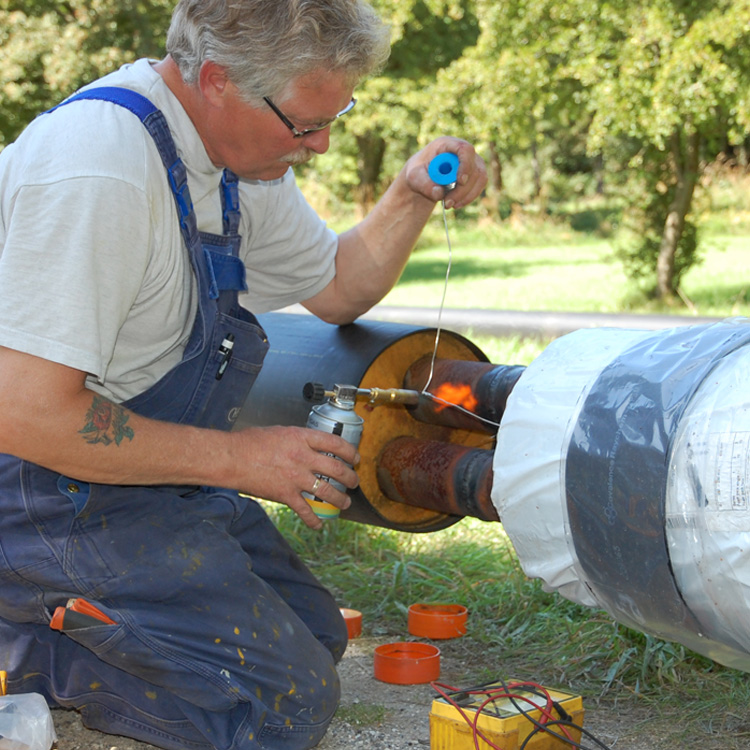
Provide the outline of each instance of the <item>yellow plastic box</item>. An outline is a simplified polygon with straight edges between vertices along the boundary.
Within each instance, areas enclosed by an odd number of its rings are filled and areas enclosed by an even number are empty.
[[[480,708],[477,726],[480,732],[497,747],[503,750],[517,750],[536,726],[517,709],[521,709],[537,721],[541,720],[542,712],[523,700],[516,700],[518,708],[507,698],[499,698],[481,708],[488,696],[459,694],[449,695],[458,704],[472,725]],[[430,750],[476,750],[473,728],[445,698],[439,697],[433,701],[430,716]],[[584,709],[581,697],[550,688],[545,688],[553,700],[561,706],[575,724],[583,726]],[[540,731],[528,740],[525,750],[570,750],[571,745],[547,732]],[[512,690],[512,693],[529,697],[537,705],[544,706],[545,699],[526,690]],[[577,743],[581,740],[581,730],[567,727],[567,731]],[[491,746],[479,737],[478,750],[492,750]],[[492,683],[481,687],[486,690],[503,687],[500,683]],[[561,727],[553,725],[550,730],[563,735]],[[507,680],[505,684],[512,684],[520,680]],[[557,718],[557,711],[553,708],[552,713]]]

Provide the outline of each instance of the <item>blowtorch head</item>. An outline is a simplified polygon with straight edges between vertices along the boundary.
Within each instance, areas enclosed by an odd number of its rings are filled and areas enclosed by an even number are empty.
[[[303,396],[306,401],[313,403],[321,403],[327,398],[331,398],[335,401],[353,403],[357,398],[367,399],[370,405],[385,404],[400,404],[415,405],[419,403],[422,394],[415,390],[390,388],[386,389],[375,388],[365,389],[349,385],[336,384],[332,391],[326,390],[322,384],[308,381],[303,388]]]

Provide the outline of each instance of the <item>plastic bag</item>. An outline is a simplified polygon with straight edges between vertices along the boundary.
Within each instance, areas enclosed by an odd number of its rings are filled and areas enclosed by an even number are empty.
[[[0,696],[0,750],[50,750],[56,738],[50,710],[45,699],[38,693]]]

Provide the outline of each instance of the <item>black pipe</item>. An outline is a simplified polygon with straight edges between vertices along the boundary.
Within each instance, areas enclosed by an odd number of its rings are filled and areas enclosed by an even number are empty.
[[[606,327],[646,330],[658,330],[689,325],[720,322],[721,317],[681,315],[651,315],[616,313],[597,313],[579,312],[494,310],[477,308],[461,309],[445,308],[440,315],[441,327],[464,335],[477,336],[481,335],[502,337],[519,336],[530,338],[551,339],[582,329]],[[362,316],[360,320],[388,322],[420,326],[435,327],[438,321],[438,312],[437,308],[377,305]],[[288,308],[289,312],[309,314],[300,305]]]

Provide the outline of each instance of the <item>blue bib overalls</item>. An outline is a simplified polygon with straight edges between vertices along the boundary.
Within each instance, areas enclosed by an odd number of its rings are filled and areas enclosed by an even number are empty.
[[[86,484],[10,456],[0,454],[0,668],[8,671],[10,693],[40,692],[54,705],[78,708],[87,726],[167,748],[295,750],[314,746],[323,735],[339,700],[339,684],[335,666],[346,645],[345,625],[335,602],[288,546],[257,503],[228,490],[192,487],[134,487]],[[256,376],[268,345],[255,318],[238,305],[237,292],[245,287],[243,265],[239,257],[237,177],[226,171],[221,185],[225,232],[221,236],[198,233],[183,166],[162,113],[143,97],[125,89],[98,88],[70,99],[102,99],[124,107],[140,118],[160,150],[199,290],[198,313],[181,363],[156,384],[124,405],[145,417],[229,430]],[[77,597],[91,601],[115,622],[59,632],[48,628],[54,609]],[[227,360],[220,347],[233,338],[232,356]]]

